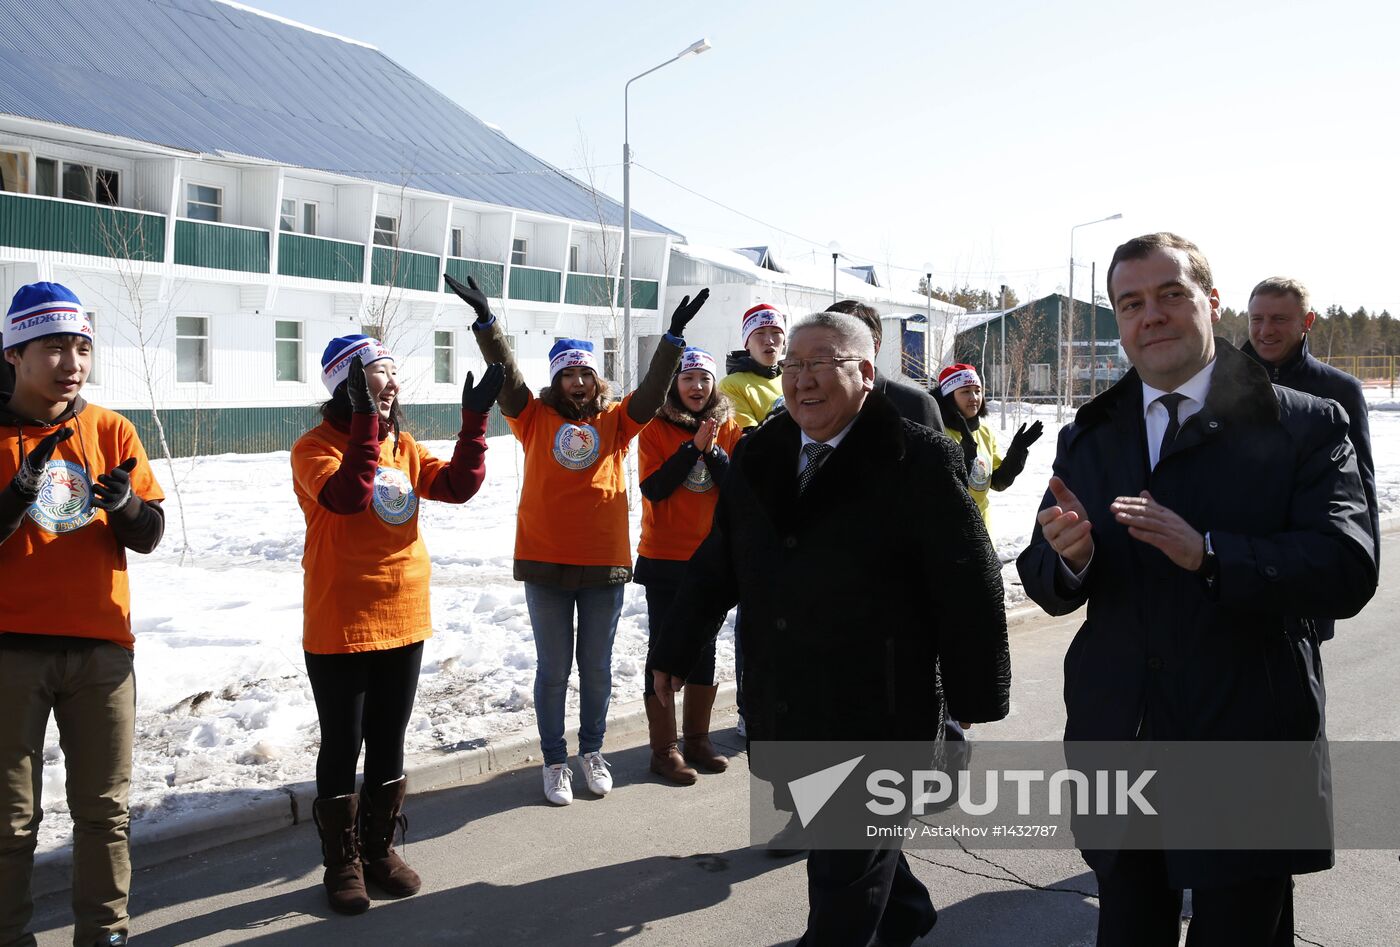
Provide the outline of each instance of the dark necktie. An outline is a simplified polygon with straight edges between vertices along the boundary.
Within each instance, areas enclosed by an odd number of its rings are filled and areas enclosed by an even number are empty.
[[[798,493],[804,492],[816,474],[823,460],[835,449],[829,445],[817,442],[812,442],[802,446],[802,452],[807,461],[798,478]]]
[[[1157,459],[1159,463],[1179,433],[1180,427],[1177,411],[1180,404],[1186,396],[1176,393],[1169,393],[1161,396],[1156,400],[1166,409],[1169,420],[1160,445]]]

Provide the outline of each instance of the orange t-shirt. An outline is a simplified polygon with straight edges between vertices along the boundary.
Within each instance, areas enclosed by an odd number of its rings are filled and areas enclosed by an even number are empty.
[[[297,440],[291,452],[294,489],[307,523],[304,557],[303,649],[314,654],[332,654],[391,649],[427,639],[432,633],[429,599],[430,561],[418,528],[418,505],[446,462],[432,456],[407,433],[401,433],[397,458],[392,436],[381,442],[371,507],[354,514],[334,514],[317,500],[326,481],[338,471],[350,436],[325,421]]]
[[[129,479],[134,496],[150,501],[164,498],[132,423],[118,413],[89,403],[63,425],[75,428],[75,434],[58,446],[48,463],[38,499],[29,508],[18,529],[0,545],[0,588],[4,601],[0,630],[29,634],[47,634],[108,640],[134,651],[130,620],[130,598],[125,549],[112,531],[107,513],[92,505],[91,482],[131,457],[138,459]],[[21,435],[27,452],[60,425],[43,428],[0,427],[0,483],[8,484],[19,468]]]
[[[643,513],[639,555],[652,559],[688,561],[709,532],[718,496],[718,489],[702,459],[697,459],[695,466],[682,484],[666,499],[656,503],[643,498]],[[640,477],[643,481],[671,458],[682,444],[693,440],[695,434],[661,417],[644,428],[638,440]],[[731,455],[742,434],[742,428],[732,419],[720,426],[716,442]]]
[[[628,532],[624,462],[630,441],[645,427],[626,415],[632,394],[585,421],[572,422],[533,396],[518,417],[505,419],[525,451],[525,469],[517,520],[515,559],[570,565],[630,567],[632,562]]]

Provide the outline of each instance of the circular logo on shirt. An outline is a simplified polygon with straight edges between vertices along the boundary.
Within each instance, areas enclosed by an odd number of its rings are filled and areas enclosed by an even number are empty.
[[[27,511],[31,519],[44,530],[58,534],[74,531],[88,524],[97,513],[92,503],[92,490],[86,471],[80,466],[67,460],[51,459],[45,467],[38,497]]]
[[[980,453],[974,460],[969,476],[969,489],[986,492],[989,488],[991,472],[990,464]]]
[[[372,504],[374,511],[383,521],[392,525],[402,524],[413,516],[418,506],[418,498],[407,475],[397,468],[380,466],[377,470],[375,477]]]
[[[683,483],[684,487],[692,492],[699,493],[709,492],[714,486],[714,480],[703,459],[696,462]]]
[[[594,463],[600,453],[600,440],[598,431],[592,425],[565,423],[559,429],[555,436],[553,444],[553,456],[560,465],[571,470],[585,469]]]

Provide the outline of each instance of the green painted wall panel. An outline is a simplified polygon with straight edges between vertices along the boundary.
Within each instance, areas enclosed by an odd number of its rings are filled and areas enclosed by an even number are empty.
[[[603,307],[607,307],[614,296],[614,281],[610,278],[598,275],[574,273],[570,273],[567,282],[565,301],[570,304]],[[634,298],[636,288],[634,282]]]
[[[290,449],[296,439],[320,421],[316,405],[238,408],[166,409],[160,414],[172,455],[182,457],[196,454],[259,453]],[[441,404],[404,404],[404,429],[420,440],[454,439],[461,426],[460,402]],[[154,460],[162,455],[156,428],[149,410],[132,409],[120,412],[132,421],[148,453]],[[493,408],[488,425],[487,436],[507,434],[509,430],[498,408]]]
[[[560,298],[560,287],[561,273],[557,271],[519,267],[515,265],[510,272],[510,295],[512,299],[545,302],[558,302]]]
[[[312,236],[282,232],[279,235],[279,260],[278,271],[280,275],[350,282],[363,282],[363,245],[329,240]]]
[[[226,226],[214,223],[180,219],[176,221],[175,242],[175,262],[179,264],[247,272],[268,273],[270,265],[269,232]]]
[[[375,246],[373,251],[371,279],[374,284],[426,291],[437,291],[441,284],[438,257]]]
[[[164,256],[166,218],[97,205],[45,200],[0,192],[0,245],[23,248],[131,259],[139,261],[159,261]]]
[[[632,304],[634,308],[655,310],[658,306],[659,298],[659,283],[655,281],[633,279],[632,284]]]
[[[473,277],[480,288],[489,298],[501,299],[504,280],[504,265],[495,263],[449,257],[446,261],[446,273],[465,284],[468,276]],[[451,292],[444,280],[443,292]]]

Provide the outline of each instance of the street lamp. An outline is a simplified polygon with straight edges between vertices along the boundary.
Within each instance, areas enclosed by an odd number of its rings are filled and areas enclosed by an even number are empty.
[[[840,243],[834,240],[828,244],[828,248],[831,252],[832,262],[832,277],[833,281],[832,296],[832,302],[834,305],[837,301],[837,261],[841,251]]]
[[[1062,402],[1057,406],[1057,421],[1063,421],[1064,402],[1068,400],[1071,408],[1073,395],[1072,357],[1074,297],[1073,291],[1074,283],[1074,232],[1079,228],[1122,218],[1121,212],[1106,217],[1074,225],[1071,230],[1068,306],[1069,310],[1068,329],[1064,336],[1064,348],[1057,359],[1060,363],[1057,374],[1061,376],[1061,383],[1064,387],[1064,393],[1058,401]],[[1069,364],[1065,365],[1065,355],[1069,354]],[[1057,343],[1060,338],[1059,326],[1057,328]]]
[[[932,322],[932,270],[933,264],[929,261],[925,261],[924,266],[926,273],[925,291],[926,295],[926,319],[924,349],[924,363],[922,370],[926,385],[933,380],[932,366],[930,364],[930,349],[932,342],[933,327]],[[940,366],[942,359],[941,346],[938,355]]]
[[[631,324],[632,295],[631,286],[631,259],[632,255],[630,181],[631,154],[629,125],[630,113],[629,95],[632,82],[683,58],[705,52],[711,48],[709,41],[703,37],[672,58],[628,80],[624,87],[623,208],[624,213],[622,262],[624,307],[622,354],[624,365],[623,394],[632,389]]]

